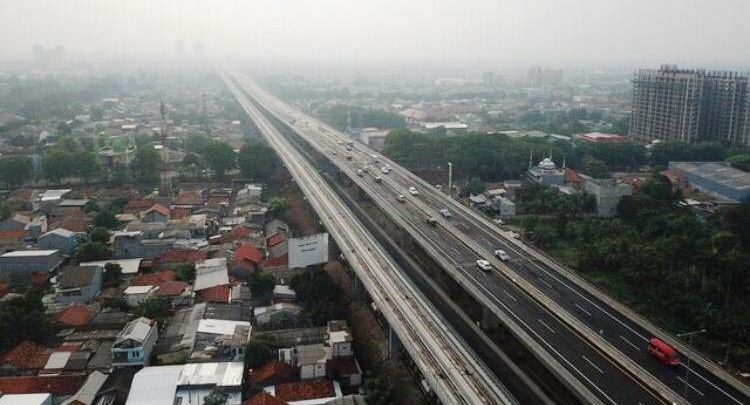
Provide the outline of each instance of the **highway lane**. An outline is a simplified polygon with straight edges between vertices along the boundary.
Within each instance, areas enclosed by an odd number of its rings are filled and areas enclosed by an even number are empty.
[[[473,404],[477,403],[496,404],[515,403],[480,361],[476,361],[475,356],[435,312],[425,310],[431,307],[395,264],[338,198],[313,167],[301,157],[253,107],[228,79],[227,84],[273,146],[310,200],[349,260],[386,316],[399,333],[405,347],[411,348],[410,352],[442,400],[451,403]],[[431,337],[427,342],[424,337]]]
[[[687,369],[684,365],[687,361],[686,355],[681,354],[683,365],[673,369],[658,362],[646,352],[647,341],[652,335],[641,326],[626,317],[620,316],[614,309],[610,308],[596,297],[569,280],[562,274],[548,266],[536,257],[529,254],[506,233],[495,232],[484,223],[458,209],[453,210],[454,222],[461,224],[467,235],[482,244],[490,255],[496,249],[503,249],[511,256],[511,260],[506,264],[527,280],[536,286],[571,314],[597,331],[611,344],[676,392],[686,397],[689,402],[696,404],[744,404],[749,403],[747,396],[731,385],[727,384],[699,364],[692,363],[690,377],[686,378]],[[423,195],[435,211],[445,207],[443,201],[448,197],[433,187],[424,187]],[[407,183],[412,179],[403,179]]]
[[[600,336],[630,359],[674,391],[681,394],[693,404],[712,404],[721,403],[742,404],[749,402],[746,394],[697,363],[692,364],[690,376],[686,378],[687,369],[682,365],[675,369],[663,366],[645,352],[647,338],[653,335],[639,324],[624,316],[592,294],[571,281],[557,270],[553,269],[518,245],[505,234],[488,226],[489,220],[478,221],[473,216],[464,214],[461,209],[455,209],[456,202],[447,198],[443,193],[420,180],[415,180],[413,174],[400,168],[394,162],[392,178],[399,178],[404,188],[419,184],[425,202],[429,203],[434,210],[431,215],[437,216],[439,208],[452,207],[455,225],[466,236],[478,241],[485,249],[484,256],[489,255],[497,248],[505,249],[513,258],[508,266],[547,295],[573,316],[596,331],[600,332]],[[335,134],[335,130],[330,130],[319,124],[325,134]],[[683,365],[688,358],[682,353]],[[336,146],[328,145],[335,151]],[[381,156],[383,162],[389,161]],[[359,143],[356,148],[363,148]],[[364,148],[365,155],[369,152]]]
[[[510,267],[524,278],[545,293],[574,317],[597,331],[601,331],[604,339],[676,392],[682,393],[685,386],[684,367],[674,370],[666,368],[645,353],[645,340],[659,330],[651,325],[646,329],[641,322],[634,322],[632,314],[623,315],[623,308],[615,308],[570,279],[571,275],[554,268],[527,251],[525,247],[510,239],[486,219],[477,220],[468,215],[462,216],[460,209],[455,209],[457,203],[405,170],[403,184],[421,184],[428,193],[442,195],[438,198],[432,197],[424,198],[436,209],[446,205],[459,213],[456,222],[457,228],[468,237],[478,240],[488,253],[497,248],[504,248],[513,258]],[[723,403],[738,404],[748,403],[747,388],[726,383],[726,376],[720,378],[716,375],[721,372],[712,367],[716,374],[705,368],[706,361],[693,356],[693,370],[689,378],[687,397],[692,403],[701,404]],[[276,108],[294,120],[309,120],[311,129],[316,125],[320,131],[327,134],[338,132],[322,124],[318,123],[290,108],[279,104]],[[401,172],[401,168],[393,164],[394,171]],[[687,358],[682,354],[683,364]]]
[[[442,227],[432,227],[425,223],[415,227],[415,231],[425,234],[425,239],[431,241],[436,249],[444,253],[444,260],[452,260],[454,265],[459,268],[480,288],[485,290],[487,296],[494,298],[495,304],[500,307],[538,341],[568,370],[585,383],[605,403],[618,404],[661,403],[640,385],[632,380],[615,365],[579,337],[551,314],[534,303],[507,278],[482,272],[475,266],[475,260],[480,257],[465,246],[452,240],[453,236]],[[374,176],[378,173],[375,167],[370,164],[371,156],[354,151],[360,147],[352,147],[350,152],[338,139],[325,137],[325,145],[321,148],[324,153],[331,153],[330,157],[349,169],[349,175],[356,181],[368,180],[371,195],[380,193],[376,190],[391,182],[375,183]],[[421,218],[425,214],[415,205],[403,218]],[[392,200],[396,194],[407,194],[405,189],[385,192],[386,197]],[[364,167],[368,167],[368,175],[359,177],[353,173]],[[506,284],[500,286],[492,280],[504,280]],[[381,175],[384,181],[388,179],[389,175]],[[399,207],[411,207],[410,202]],[[340,148],[336,155],[331,152]],[[352,160],[346,159],[347,154]]]

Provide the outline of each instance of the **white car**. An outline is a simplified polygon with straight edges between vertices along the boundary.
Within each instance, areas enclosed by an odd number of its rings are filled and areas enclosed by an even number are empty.
[[[441,215],[445,218],[450,218],[452,215],[450,211],[446,208],[444,208],[440,210]]]
[[[414,187],[412,186],[408,188],[408,191],[410,194],[415,196],[419,194],[418,190]]]
[[[500,249],[496,249],[494,253],[499,259],[503,261],[507,261],[510,260],[510,257],[504,250]]]
[[[356,174],[358,175],[356,176],[363,177],[364,173],[363,170],[359,169],[361,170],[357,170]]]
[[[488,272],[492,270],[492,266],[488,261],[483,259],[480,259],[476,261],[476,265],[483,271]]]
[[[400,194],[397,196],[397,200],[400,202],[404,202],[406,201],[406,197],[402,194]]]
[[[390,168],[383,166],[385,167],[381,167],[381,172],[384,174],[389,174],[390,170]]]

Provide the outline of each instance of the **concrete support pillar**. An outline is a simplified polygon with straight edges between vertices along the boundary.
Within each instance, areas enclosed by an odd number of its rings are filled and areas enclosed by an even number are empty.
[[[353,292],[355,299],[360,299],[361,297],[362,291],[362,287],[361,282],[358,277],[354,273],[353,282]]]
[[[394,331],[393,328],[389,327],[388,332],[388,348],[389,358],[394,358],[398,356],[400,352],[401,347],[401,343],[397,335]]]
[[[486,307],[482,307],[481,328],[486,330],[498,327],[500,322],[496,315]]]

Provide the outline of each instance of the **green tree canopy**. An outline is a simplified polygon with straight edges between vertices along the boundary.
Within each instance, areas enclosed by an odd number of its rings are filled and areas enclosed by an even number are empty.
[[[76,258],[79,263],[82,262],[96,261],[103,260],[107,258],[107,247],[103,243],[97,242],[88,242],[80,245],[77,249]]]
[[[107,228],[102,226],[98,226],[94,228],[89,232],[89,240],[92,242],[98,242],[103,244],[109,242],[109,232]]]
[[[156,320],[159,324],[162,328],[169,316],[169,309],[170,305],[168,300],[162,296],[157,298],[150,298],[143,301],[136,307],[135,312],[137,316]]]
[[[141,182],[150,183],[155,183],[159,181],[159,173],[162,164],[161,157],[157,151],[148,143],[143,143],[137,147],[134,160],[131,166],[137,180]]]
[[[285,219],[289,208],[287,199],[282,197],[274,197],[269,201],[268,210],[268,214],[273,218],[281,219]]]
[[[236,160],[237,156],[231,146],[226,143],[215,141],[208,145],[203,154],[206,162],[213,172],[215,177],[220,180],[224,179],[226,172],[236,167]]]
[[[29,340],[44,344],[48,343],[55,337],[55,332],[54,327],[45,313],[45,309],[41,301],[41,296],[33,292],[27,292],[23,297],[12,299],[8,301],[0,302],[0,325],[4,325],[0,330],[0,353],[4,353],[22,341]]]
[[[97,214],[94,218],[93,222],[94,226],[98,227],[102,227],[108,229],[116,229],[120,224],[113,212],[108,210],[109,211],[102,211]]]
[[[33,172],[32,160],[26,156],[10,156],[6,157],[0,158],[0,181],[12,187],[17,186],[31,180]]]
[[[258,141],[250,141],[241,148],[238,157],[238,164],[243,177],[263,182],[268,182],[275,169],[279,166],[279,162],[274,150],[265,143]]]

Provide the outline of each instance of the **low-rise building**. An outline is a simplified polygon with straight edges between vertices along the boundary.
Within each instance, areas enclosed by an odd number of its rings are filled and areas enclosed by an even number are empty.
[[[750,173],[733,168],[723,163],[717,162],[669,162],[669,170],[679,173],[686,179],[689,185],[703,192],[711,195],[717,198],[734,202],[750,202]]]
[[[73,303],[86,303],[91,301],[98,296],[101,291],[103,268],[99,266],[89,266],[83,267],[64,267],[59,274],[55,288],[55,300],[59,303],[65,305]]]
[[[337,381],[322,380],[318,381],[309,381],[280,384],[264,387],[264,391],[270,395],[284,401],[289,405],[324,405],[342,396],[341,386]]]
[[[527,172],[527,179],[532,182],[549,186],[564,186],[565,182],[565,173],[564,169],[558,169],[551,157],[547,157],[542,159],[537,166],[530,166]]]
[[[135,367],[148,366],[151,352],[156,342],[158,335],[158,326],[156,321],[144,317],[140,317],[133,320],[126,324],[115,340],[112,346],[112,366],[116,368],[125,367]]]
[[[208,259],[196,264],[196,275],[194,283],[194,291],[201,291],[216,286],[229,285],[229,277],[226,260],[225,258],[216,258],[214,259]]]
[[[226,405],[240,405],[242,401],[243,362],[220,362],[218,363],[193,363],[182,365],[150,367],[144,368],[135,374],[131,386],[126,405],[184,404],[203,404],[206,397],[210,395],[214,389],[219,388],[227,395]]]
[[[36,273],[40,273],[47,274],[58,269],[63,260],[59,251],[55,249],[53,250],[25,250],[9,252],[0,256],[0,273],[23,273],[27,274]]]
[[[78,243],[78,239],[76,233],[62,228],[57,228],[38,237],[38,245],[40,248],[52,250],[53,249],[59,250],[63,254],[69,256],[74,256]]]
[[[131,307],[135,307],[147,300],[153,297],[155,297],[159,289],[159,287],[155,285],[131,285],[124,290],[123,294],[126,301]]]
[[[618,181],[614,179],[595,179],[585,175],[579,174],[584,181],[584,190],[596,198],[596,205],[597,215],[601,217],[613,217],[617,215],[617,208],[623,197],[628,196],[632,194],[632,186]]]
[[[295,326],[302,311],[302,307],[296,304],[290,303],[279,303],[268,306],[254,308],[253,313],[255,321],[257,325],[265,328],[276,327],[286,327]]]

